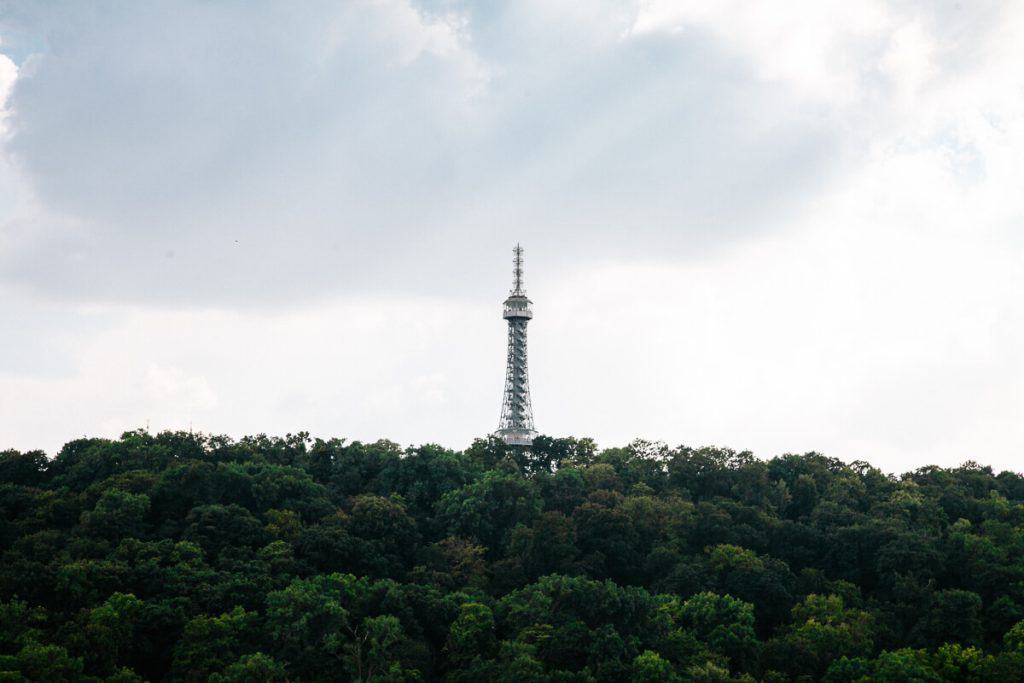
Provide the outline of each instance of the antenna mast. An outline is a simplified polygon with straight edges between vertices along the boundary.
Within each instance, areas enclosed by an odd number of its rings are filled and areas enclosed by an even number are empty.
[[[523,284],[524,284],[523,275],[523,259],[522,255],[523,251],[518,242],[514,250],[514,269],[513,274],[514,278],[514,287],[512,291],[512,295],[524,295]]]

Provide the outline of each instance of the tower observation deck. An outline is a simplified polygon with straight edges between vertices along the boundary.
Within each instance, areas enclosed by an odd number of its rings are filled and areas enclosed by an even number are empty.
[[[510,445],[531,445],[536,434],[534,427],[528,377],[527,354],[527,324],[533,316],[531,302],[526,296],[523,280],[523,249],[517,244],[514,250],[513,288],[503,306],[503,318],[508,321],[508,337],[506,378],[500,422],[496,435]]]

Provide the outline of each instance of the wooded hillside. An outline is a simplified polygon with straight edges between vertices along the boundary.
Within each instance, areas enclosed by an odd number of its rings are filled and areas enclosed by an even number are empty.
[[[969,463],[955,470],[931,467],[894,477],[860,461],[851,465],[816,454],[782,456],[766,461],[726,449],[669,448],[645,442],[599,451],[590,440],[539,438],[529,452],[482,439],[462,453],[431,445],[405,449],[396,444],[309,440],[308,435],[232,439],[189,434],[129,432],[119,440],[83,439],[69,443],[51,460],[40,452],[0,453],[0,680],[229,681],[415,680],[490,681],[984,681],[1024,681],[1024,477]]]

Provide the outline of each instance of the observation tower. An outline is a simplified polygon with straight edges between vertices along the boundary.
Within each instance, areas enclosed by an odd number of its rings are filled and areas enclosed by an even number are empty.
[[[517,244],[514,250],[513,288],[503,307],[503,318],[508,321],[507,367],[501,417],[496,435],[509,445],[530,446],[537,434],[534,427],[528,377],[527,356],[527,325],[532,317],[531,302],[526,296],[523,280],[523,249]]]

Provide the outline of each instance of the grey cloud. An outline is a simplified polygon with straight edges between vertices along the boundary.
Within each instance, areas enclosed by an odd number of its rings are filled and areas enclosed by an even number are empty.
[[[27,60],[10,99],[12,134],[6,148],[29,180],[40,206],[37,214],[1,224],[0,278],[68,299],[234,305],[280,304],[365,288],[448,294],[471,278],[487,282],[494,265],[479,256],[501,254],[518,238],[544,266],[572,266],[582,259],[611,257],[687,259],[782,225],[795,206],[834,172],[841,156],[834,130],[811,112],[794,111],[782,92],[755,81],[749,71],[699,32],[624,38],[628,15],[598,22],[563,16],[534,17],[526,3],[484,13],[475,5],[459,6],[461,20],[436,13],[412,14],[400,4],[305,3],[298,6],[193,3],[114,5],[51,4],[8,13],[4,21],[23,35],[42,35],[46,51]]]

